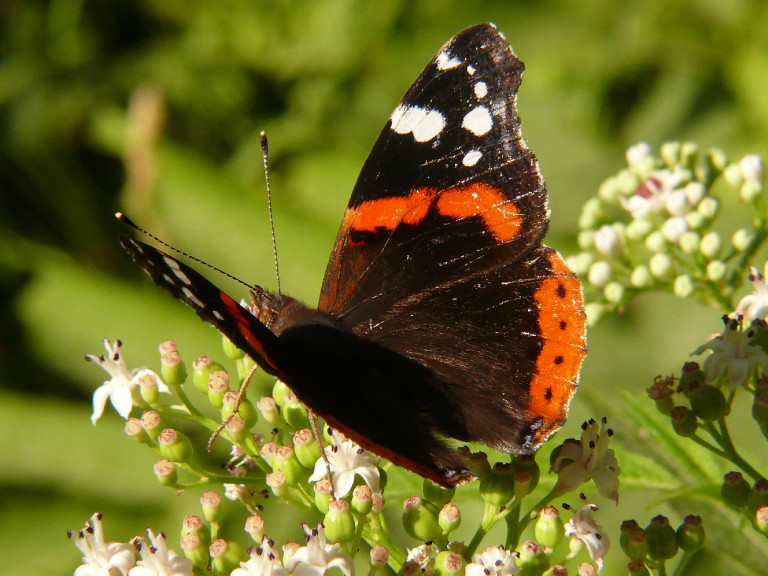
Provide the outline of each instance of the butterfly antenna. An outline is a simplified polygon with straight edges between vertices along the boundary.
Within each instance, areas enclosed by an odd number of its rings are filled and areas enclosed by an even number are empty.
[[[115,216],[117,220],[152,239],[158,243],[172,251],[209,268],[241,284],[250,289],[259,293],[263,293],[263,289],[257,286],[253,286],[245,282],[231,274],[217,267],[175,247],[159,238],[155,235],[137,225],[121,212],[116,212]]]
[[[268,168],[268,142],[265,131],[260,132],[260,138],[265,176],[266,190],[267,194],[269,218],[270,222],[275,268],[276,273],[277,291],[278,295],[282,295],[281,288],[278,259],[274,221],[272,205],[271,192]]]

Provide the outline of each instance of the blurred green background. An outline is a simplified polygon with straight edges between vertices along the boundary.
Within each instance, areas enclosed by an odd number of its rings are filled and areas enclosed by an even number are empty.
[[[152,284],[119,250],[113,213],[119,209],[175,245],[246,280],[275,288],[258,132],[268,132],[273,198],[283,290],[314,304],[336,230],[359,169],[390,112],[429,59],[452,34],[478,21],[495,21],[527,66],[519,101],[526,139],[539,158],[550,192],[553,216],[549,244],[572,254],[579,208],[601,182],[622,167],[625,148],[643,139],[656,146],[671,138],[724,147],[732,157],[768,149],[768,3],[761,0],[571,1],[414,1],[372,2],[297,0],[160,1],[6,0],[0,4],[0,533],[0,558],[7,573],[67,574],[77,566],[79,555],[64,535],[67,528],[79,528],[96,509],[104,512],[108,538],[126,540],[148,526],[167,531],[174,547],[182,514],[196,512],[199,494],[174,495],[158,486],[152,474],[153,455],[122,436],[122,422],[110,407],[97,428],[90,425],[90,396],[105,374],[82,360],[82,353],[101,353],[101,338],[122,338],[129,365],[158,364],[156,345],[175,337],[186,360],[206,353],[222,358],[218,334]],[[662,464],[671,472],[652,489],[639,477],[623,476],[621,508],[600,500],[615,546],[608,567],[624,571],[616,530],[619,520],[633,516],[643,525],[657,512],[669,514],[675,527],[686,512],[703,512],[712,547],[698,559],[706,573],[758,574],[755,554],[765,561],[765,543],[735,529],[737,520],[708,510],[706,502],[668,505],[662,500],[691,481],[654,450],[654,435],[634,419],[644,390],[655,374],[677,371],[689,352],[720,326],[717,312],[663,295],[638,300],[621,315],[591,329],[589,354],[568,424],[558,438],[577,435],[583,418],[610,415],[620,458]],[[211,273],[213,280],[240,296],[240,288]],[[295,521],[288,535],[299,538]]]

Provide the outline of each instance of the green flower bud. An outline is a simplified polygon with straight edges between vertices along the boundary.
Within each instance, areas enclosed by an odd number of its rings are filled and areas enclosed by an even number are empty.
[[[228,358],[236,360],[244,357],[245,353],[234,345],[227,337],[223,336],[222,339],[222,347],[225,354]]]
[[[212,541],[209,549],[211,557],[211,564],[213,573],[218,574],[229,574],[236,568],[240,567],[240,562],[244,562],[248,559],[248,555],[244,549],[236,542],[229,542],[223,539],[217,539]]]
[[[742,201],[749,204],[755,202],[762,194],[763,188],[761,183],[756,181],[745,181],[740,188],[740,197]]]
[[[725,397],[720,389],[708,384],[690,387],[690,401],[692,410],[695,415],[706,422],[716,420],[727,413],[728,408]]]
[[[751,489],[748,483],[740,472],[736,471],[732,471],[725,474],[721,490],[721,495],[725,503],[729,506],[736,508],[741,508],[746,506]]]
[[[203,544],[207,547],[210,543],[211,537],[210,531],[207,525],[203,521],[201,517],[196,515],[188,515],[183,518],[181,531],[181,535],[184,536],[192,534],[199,536]]]
[[[532,491],[531,484],[532,477],[531,473],[526,470],[513,470],[512,477],[514,492],[514,497],[520,499],[528,495]]]
[[[258,412],[251,402],[247,398],[243,397],[236,412],[244,421],[245,428],[249,429],[255,425],[258,420]],[[221,415],[223,420],[229,417],[234,411],[238,400],[239,392],[230,389],[224,396],[222,400]]]
[[[500,507],[506,506],[510,502],[514,496],[514,487],[513,474],[511,465],[507,464],[496,463],[490,473],[480,478],[479,492],[482,499],[486,502],[495,506]]]
[[[186,379],[187,375],[186,368],[181,358],[180,354],[176,351],[170,351],[161,355],[161,373],[165,381],[170,385],[181,385]]]
[[[636,521],[632,520],[622,522],[620,533],[620,545],[625,554],[631,559],[643,559],[646,555],[648,551],[647,541],[645,532],[640,528]]]
[[[721,148],[711,148],[707,150],[705,161],[711,166],[712,170],[718,173],[722,172],[728,164],[727,154]]]
[[[258,513],[254,513],[246,519],[245,526],[245,530],[257,545],[261,545],[263,537],[265,533],[264,526],[265,524],[263,519]]]
[[[650,576],[650,572],[645,564],[644,560],[638,558],[630,561],[628,565],[628,575],[633,576]]]
[[[446,535],[460,527],[461,521],[461,514],[459,509],[454,503],[446,503],[439,512],[438,519],[438,524]]]
[[[155,475],[162,486],[176,486],[178,478],[177,471],[175,465],[171,460],[165,459],[161,459],[155,463],[153,468]]]
[[[611,310],[608,307],[599,303],[591,302],[585,305],[585,312],[587,319],[588,325],[593,326],[607,313]]]
[[[647,288],[653,285],[654,279],[648,267],[644,265],[641,265],[634,268],[630,276],[630,284],[636,288]]]
[[[695,388],[696,389],[702,385],[703,385],[705,378],[704,374],[697,362],[686,362],[683,366],[682,373],[680,379],[680,386],[681,390],[686,397],[690,399],[691,390]]]
[[[640,181],[636,173],[629,169],[622,169],[614,178],[618,191],[624,196],[632,195],[640,182]],[[650,165],[648,166],[648,170],[652,169],[653,165],[653,158],[650,156]]]
[[[129,418],[124,426],[124,431],[128,436],[133,438],[141,444],[152,445],[152,440],[146,430],[144,429],[140,420],[136,418]]]
[[[355,537],[355,521],[352,513],[349,508],[349,504],[346,500],[340,499],[329,502],[329,510],[326,514],[323,521],[326,537],[333,542],[349,542]]]
[[[577,235],[577,244],[581,250],[588,251],[594,249],[595,245],[595,231],[591,229],[583,230]]]
[[[330,481],[326,476],[317,481],[314,486],[314,500],[316,508],[322,513],[326,513],[329,511],[330,499]]]
[[[221,495],[215,491],[205,491],[201,497],[200,500],[204,518],[209,522],[214,523],[218,522],[221,518],[222,514],[222,508],[221,504],[222,500]]]
[[[710,221],[715,218],[719,210],[719,204],[718,200],[712,197],[704,197],[696,208],[697,212],[708,221]]]
[[[547,554],[545,554],[543,549],[538,543],[528,540],[521,544],[518,550],[519,554],[517,561],[520,570],[516,573],[520,576],[539,576],[549,568],[549,559]]]
[[[753,518],[753,525],[756,531],[764,536],[768,536],[768,506],[763,506],[759,507],[756,511]]]
[[[467,458],[469,469],[481,479],[491,473],[491,468],[486,454],[482,452],[468,454]]]
[[[589,229],[594,229],[598,227],[606,217],[601,200],[596,197],[592,197],[583,205],[578,224],[580,229],[584,230]]]
[[[273,391],[272,395],[277,405],[282,408],[284,405],[285,395],[291,392],[290,388],[283,382],[277,379],[273,387]]]
[[[707,271],[707,278],[713,281],[717,282],[723,279],[727,271],[727,265],[723,262],[719,260],[713,260],[707,264],[706,273]]]
[[[706,218],[700,213],[696,211],[692,211],[683,216],[691,229],[696,230],[700,229],[706,224],[708,219]]]
[[[733,234],[732,239],[732,245],[737,251],[741,252],[747,249],[754,238],[754,234],[750,230],[744,229],[739,229]]]
[[[725,167],[722,175],[724,180],[733,188],[737,189],[743,184],[744,180],[740,167],[738,163],[732,163]]]
[[[676,532],[677,542],[679,548],[688,553],[693,553],[700,549],[703,545],[705,538],[705,534],[701,517],[694,515],[689,515],[685,517],[684,521],[678,528]]]
[[[286,422],[294,429],[307,428],[309,425],[309,421],[305,406],[299,401],[297,396],[294,393],[290,392],[285,394],[283,410],[282,414]]]
[[[607,284],[604,289],[604,295],[607,301],[613,304],[618,304],[623,300],[624,294],[624,286],[618,282],[613,281]]]
[[[629,240],[636,241],[642,241],[653,231],[654,227],[653,223],[649,220],[644,218],[639,218],[631,221],[626,228],[626,235]]]
[[[704,256],[709,259],[716,258],[719,254],[722,247],[721,239],[719,234],[715,232],[710,232],[705,234],[700,243],[699,249]]]
[[[379,545],[372,548],[370,552],[370,565],[372,569],[376,569],[384,567],[388,563],[389,557],[389,552],[387,548],[383,546]]]
[[[683,437],[690,437],[694,435],[697,429],[697,421],[696,417],[691,410],[684,406],[675,406],[669,413],[674,431],[677,434]]]
[[[660,148],[660,155],[667,167],[674,169],[681,161],[681,155],[682,143],[679,141],[670,141],[662,144]]]
[[[176,462],[182,463],[187,462],[192,455],[193,450],[190,440],[182,433],[170,428],[166,428],[159,434],[158,441],[159,453],[164,458]]]
[[[208,384],[208,391],[207,393],[209,401],[214,407],[221,409],[223,405],[223,400],[225,395],[229,390],[229,374],[222,369],[211,374]]]
[[[687,254],[692,254],[698,251],[700,245],[701,239],[700,235],[696,232],[692,231],[688,231],[682,235],[679,241],[679,244],[681,251]]]
[[[659,253],[665,251],[668,246],[668,242],[660,230],[655,230],[647,235],[644,242],[647,249],[651,252],[655,253]]]
[[[430,480],[425,478],[423,481],[422,488],[424,498],[437,506],[444,504],[452,499],[455,493],[455,487],[448,488],[441,486]]]
[[[684,299],[689,297],[694,291],[694,285],[690,276],[686,274],[676,276],[673,286],[673,291],[676,296]]]
[[[263,444],[260,450],[260,455],[265,462],[274,470],[275,468],[275,455],[277,450],[277,446],[275,442],[270,442]]]
[[[245,425],[245,420],[239,415],[234,415],[226,421],[225,429],[229,438],[236,444],[241,444],[246,441],[248,434],[248,429]]]
[[[442,533],[442,529],[439,525],[435,511],[426,506],[425,502],[417,495],[413,495],[404,501],[403,510],[403,524],[406,531],[411,537],[421,541],[427,541],[442,542],[444,539]]]
[[[208,384],[211,374],[220,370],[224,370],[222,366],[207,356],[201,356],[193,361],[192,368],[193,368],[192,381],[195,387],[202,393],[207,395],[208,391]]]
[[[289,487],[285,480],[285,475],[282,470],[276,470],[275,472],[267,473],[265,479],[267,484],[275,495],[279,498],[284,498],[288,495]]]
[[[463,576],[465,564],[461,555],[448,551],[440,551],[434,561],[434,572],[435,576]]]
[[[662,515],[658,515],[651,520],[650,524],[646,527],[645,531],[649,557],[655,560],[666,560],[670,559],[676,555],[678,550],[678,546],[674,529],[670,525],[668,519]]]
[[[352,511],[356,514],[362,516],[366,515],[372,510],[373,504],[372,496],[373,497],[372,490],[365,483],[354,487],[351,503]]]
[[[309,469],[314,469],[315,464],[321,456],[321,450],[311,431],[305,428],[297,431],[293,436],[294,446],[294,450],[297,458],[301,465]]]
[[[206,542],[203,542],[199,535],[195,534],[182,535],[180,544],[184,556],[192,562],[195,567],[204,570],[208,566],[210,559],[209,550]]]
[[[278,447],[275,453],[274,463],[273,467],[275,471],[282,471],[285,476],[285,482],[290,486],[296,486],[307,477],[307,470],[302,467],[295,455],[293,447],[288,445]]]
[[[682,166],[689,168],[693,168],[697,162],[699,150],[698,144],[688,141],[682,143],[680,151],[680,162]]]
[[[527,482],[527,494],[531,493],[537,487],[540,477],[541,471],[535,460],[535,454],[522,454],[514,457],[511,464],[513,475],[513,481],[518,482],[515,478],[515,473],[519,471],[524,471],[530,474],[529,480]]]
[[[559,516],[559,512],[556,507],[548,506],[542,509],[536,521],[534,532],[536,541],[549,548],[553,548],[559,544],[564,537],[564,525]]]
[[[747,503],[747,510],[750,515],[754,515],[760,506],[768,506],[768,480],[762,478],[757,480],[748,494]]]
[[[145,373],[139,380],[139,391],[141,398],[150,405],[157,405],[159,398],[159,393],[157,379],[155,375],[151,373]]]
[[[593,263],[588,272],[588,279],[589,283],[597,287],[605,287],[611,279],[612,271],[610,264],[604,261],[598,261]]]
[[[270,424],[274,426],[280,426],[284,423],[277,408],[277,405],[273,397],[262,396],[257,403],[257,406],[265,420]]]
[[[657,253],[652,256],[649,261],[649,270],[654,277],[662,279],[671,275],[674,271],[674,264],[671,258],[666,253]]]

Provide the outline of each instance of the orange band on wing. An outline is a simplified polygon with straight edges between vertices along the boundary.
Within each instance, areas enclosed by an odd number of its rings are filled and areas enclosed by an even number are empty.
[[[559,254],[552,252],[549,257],[553,275],[542,282],[534,296],[537,304],[539,329],[543,345],[537,360],[536,373],[530,384],[530,401],[528,412],[531,417],[544,417],[544,422],[539,434],[543,435],[542,440],[566,418],[569,402],[576,389],[582,361],[586,354],[586,320],[583,310],[581,286],[577,277],[570,272]]]
[[[436,194],[433,189],[418,189],[405,196],[399,196],[387,197],[362,203],[355,209],[348,209],[344,219],[345,223],[348,219],[353,217],[352,229],[359,232],[374,232],[378,229],[394,230],[400,223],[412,225],[418,224],[427,214]]]

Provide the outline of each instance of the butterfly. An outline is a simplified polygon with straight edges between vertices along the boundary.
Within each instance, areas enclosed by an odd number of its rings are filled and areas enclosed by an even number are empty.
[[[268,373],[282,379],[311,410],[362,447],[443,486],[453,486],[475,478],[455,442],[475,441],[512,454],[532,453],[564,423],[586,350],[586,326],[580,282],[557,252],[541,243],[549,225],[548,197],[537,161],[522,139],[516,99],[524,67],[494,24],[481,24],[467,28],[450,39],[430,61],[392,113],[365,162],[351,196],[328,263],[317,308],[311,308],[290,297],[256,288],[251,307],[244,307],[185,264],[158,249],[130,238],[121,238],[122,246],[156,283],[193,308],[200,317],[218,329]]]

